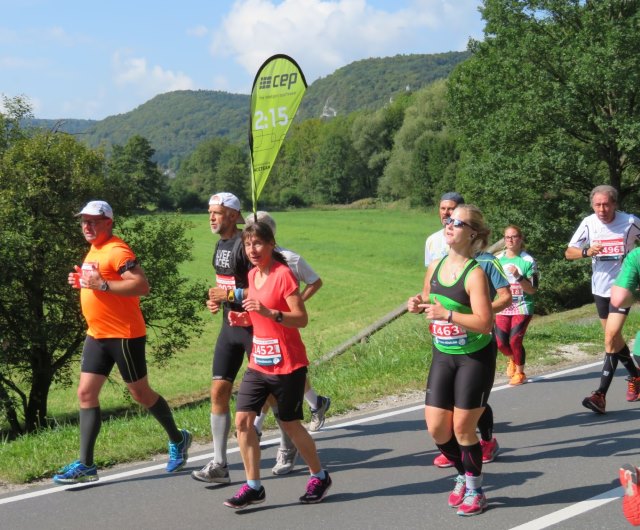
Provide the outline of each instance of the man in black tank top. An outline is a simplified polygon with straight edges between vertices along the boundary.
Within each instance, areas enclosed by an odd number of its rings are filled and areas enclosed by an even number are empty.
[[[224,289],[228,292],[227,300],[221,304],[214,301],[212,291],[207,302],[207,307],[212,314],[217,314],[222,304],[222,325],[214,350],[212,373],[211,398],[211,425],[214,449],[214,458],[201,469],[192,472],[192,477],[203,482],[229,484],[230,479],[227,463],[227,442],[231,426],[230,401],[233,383],[242,365],[245,356],[250,354],[252,346],[252,328],[231,325],[231,321],[242,321],[246,316],[241,304],[236,299],[235,292],[248,286],[247,275],[251,266],[245,254],[237,224],[244,224],[244,220],[240,212],[240,203],[237,197],[230,193],[217,193],[209,200],[209,214],[211,230],[215,234],[219,234],[220,238],[216,245],[212,262],[216,276],[216,287]]]

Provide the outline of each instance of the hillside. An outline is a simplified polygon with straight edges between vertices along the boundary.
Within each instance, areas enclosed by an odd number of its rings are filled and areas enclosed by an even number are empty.
[[[303,119],[320,116],[326,103],[339,115],[348,114],[354,111],[364,109],[377,109],[387,103],[391,97],[408,89],[414,91],[420,89],[438,79],[446,78],[457,65],[469,56],[469,52],[448,52],[448,53],[425,55],[399,55],[383,58],[372,58],[354,62],[337,70],[327,77],[318,79],[312,83],[304,97],[298,115]]]
[[[185,90],[160,94],[129,112],[108,117],[101,121],[79,120],[32,120],[32,125],[78,134],[91,146],[125,144],[132,135],[140,135],[148,139],[156,152],[155,160],[164,167],[174,167],[202,141],[215,136],[226,137],[233,142],[247,142],[249,95],[204,90],[192,91]],[[299,110],[298,119],[320,117],[326,103],[340,116],[361,109],[374,109],[382,107],[392,96],[408,89],[417,90],[438,79],[447,77],[454,67],[469,56],[467,51],[426,55],[401,55],[357,61],[339,69],[331,75],[317,80],[309,86]]]

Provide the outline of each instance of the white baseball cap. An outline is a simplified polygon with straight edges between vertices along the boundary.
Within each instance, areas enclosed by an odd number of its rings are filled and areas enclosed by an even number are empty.
[[[244,217],[240,214],[241,208],[240,201],[234,194],[226,192],[220,192],[212,195],[209,201],[209,205],[221,205],[230,208],[239,212],[239,218],[237,222],[240,224],[244,224],[245,222]]]
[[[113,219],[113,211],[111,207],[108,203],[104,201],[97,200],[95,201],[91,201],[85,205],[83,209],[76,216],[82,215],[102,216]]]

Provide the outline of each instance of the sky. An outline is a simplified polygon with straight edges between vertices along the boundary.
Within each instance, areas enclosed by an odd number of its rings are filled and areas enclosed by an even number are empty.
[[[0,93],[6,97],[24,96],[29,100],[36,118],[57,119],[100,119],[132,110],[159,94],[176,90],[217,90],[249,95],[256,71],[267,58],[276,53],[285,53],[296,60],[309,83],[357,60],[406,54],[426,54],[465,50],[469,38],[482,39],[484,25],[478,10],[482,0],[162,0],[18,0],[0,0]]]

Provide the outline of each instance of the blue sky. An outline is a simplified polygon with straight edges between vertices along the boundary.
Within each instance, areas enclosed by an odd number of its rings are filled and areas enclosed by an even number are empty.
[[[310,83],[356,60],[415,53],[434,53],[464,50],[469,37],[482,39],[484,25],[478,11],[481,0],[186,0],[180,2],[164,0],[109,0],[98,2],[87,0],[0,0],[0,93],[8,97],[23,95],[30,100],[36,117],[54,119],[63,118],[98,119],[132,110],[160,93],[184,89],[220,90],[249,94],[256,70],[273,53],[286,53],[296,60]]]

